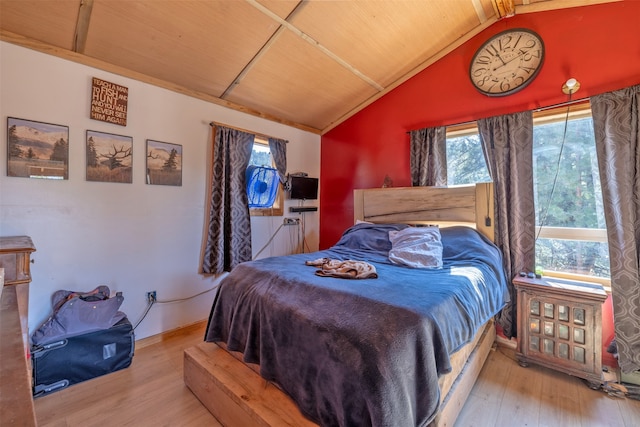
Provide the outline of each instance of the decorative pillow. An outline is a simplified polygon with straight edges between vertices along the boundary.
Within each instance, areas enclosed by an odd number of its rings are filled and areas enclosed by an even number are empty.
[[[403,265],[414,268],[442,268],[443,264],[442,257],[443,249],[439,227],[410,227],[399,231],[389,231],[389,239],[392,246],[388,256],[393,263]]]
[[[347,229],[343,234],[341,238],[335,245],[352,249],[380,252],[384,252],[384,257],[391,248],[389,238],[389,231],[397,231],[409,226],[405,224],[385,224],[359,223]]]

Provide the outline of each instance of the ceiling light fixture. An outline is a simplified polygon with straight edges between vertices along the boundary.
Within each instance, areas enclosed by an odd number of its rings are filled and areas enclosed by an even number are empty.
[[[580,88],[580,83],[574,78],[570,78],[563,84],[562,88],[562,92],[567,95],[571,95],[577,92]]]

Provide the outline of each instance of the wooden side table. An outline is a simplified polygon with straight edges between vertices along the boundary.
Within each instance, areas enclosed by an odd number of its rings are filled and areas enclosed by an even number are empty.
[[[0,358],[1,362],[0,367],[0,425],[37,426],[36,418],[32,395],[31,376],[31,364],[28,358],[29,347],[28,326],[28,306],[29,284],[31,280],[30,267],[31,262],[30,257],[35,248],[29,236],[16,236],[14,237],[0,237],[0,272],[4,272],[4,285],[0,299]]]
[[[587,380],[591,388],[598,389],[602,383],[602,304],[608,296],[601,285],[547,277],[536,279],[518,276],[512,280],[517,292],[518,315],[517,319],[518,341],[517,358],[522,366],[534,363]]]
[[[5,285],[15,285],[23,283],[29,283],[31,280],[30,267],[31,260],[29,255],[36,250],[30,237],[28,236],[11,236],[9,237],[0,237],[0,267],[5,268]]]
[[[0,237],[0,267],[4,268],[4,275],[5,287],[11,286],[15,286],[15,290],[18,300],[18,311],[20,316],[23,333],[23,340],[26,348],[29,349],[28,330],[28,316],[29,284],[31,280],[30,266],[32,262],[31,258],[31,254],[37,250],[29,236],[10,236],[8,237]]]

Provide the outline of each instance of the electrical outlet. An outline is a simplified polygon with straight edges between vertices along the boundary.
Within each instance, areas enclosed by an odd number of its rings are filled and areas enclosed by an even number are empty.
[[[285,217],[283,221],[283,224],[286,225],[298,225],[300,220],[297,218],[291,218]]]
[[[146,295],[147,301],[151,303],[156,301],[156,291],[149,291],[151,292],[147,292]]]

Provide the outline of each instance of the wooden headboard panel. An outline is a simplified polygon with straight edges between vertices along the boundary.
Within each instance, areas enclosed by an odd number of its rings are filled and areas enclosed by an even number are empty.
[[[379,223],[436,224],[443,226],[461,224],[474,227],[494,242],[494,212],[493,183],[479,183],[474,185],[443,187],[409,187],[358,189],[354,190],[354,222],[358,220]]]

